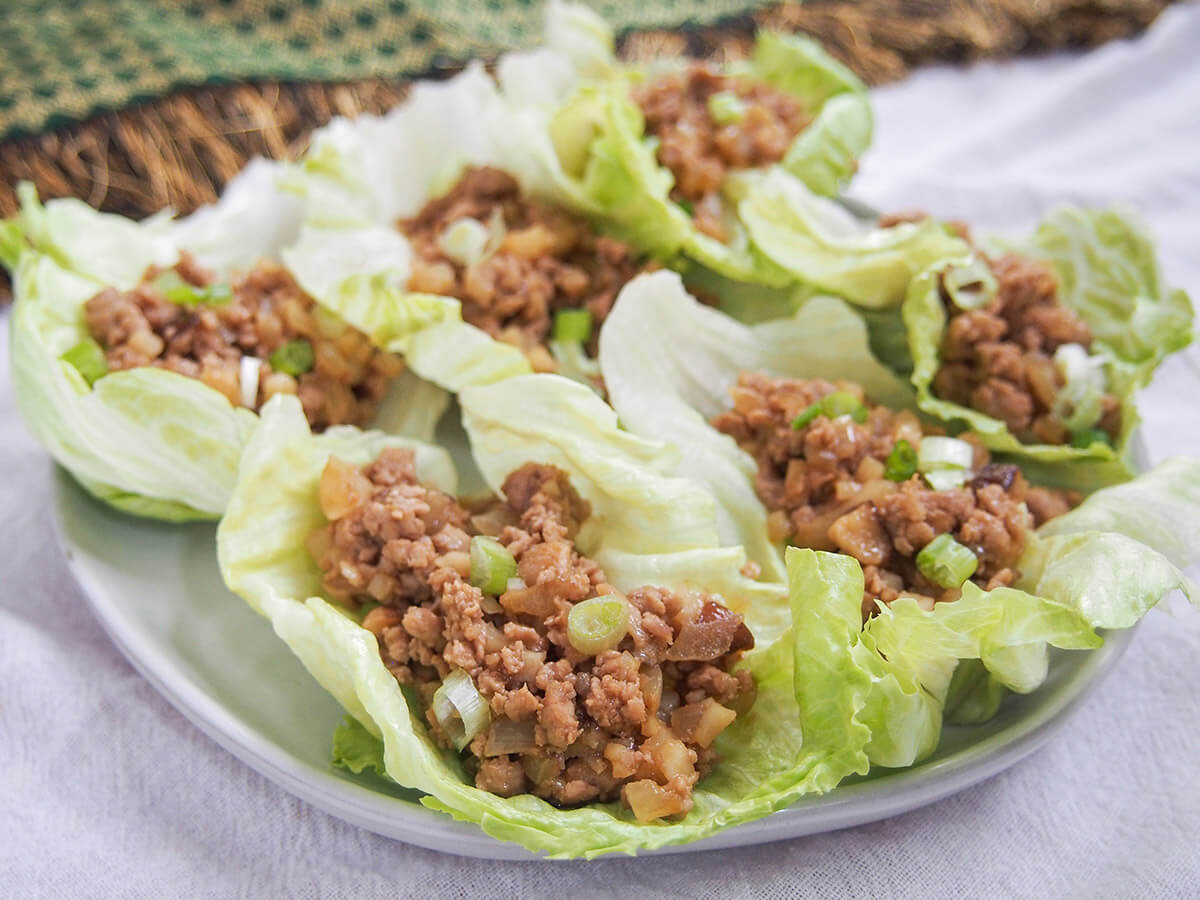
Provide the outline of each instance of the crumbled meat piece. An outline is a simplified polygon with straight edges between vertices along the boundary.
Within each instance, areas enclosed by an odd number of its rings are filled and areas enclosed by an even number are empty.
[[[247,356],[262,361],[253,409],[258,410],[270,397],[280,393],[297,395],[312,428],[319,430],[335,424],[366,425],[374,415],[391,379],[404,372],[404,363],[398,356],[375,349],[364,334],[318,311],[314,300],[303,292],[287,270],[275,264],[263,263],[230,285],[232,299],[218,304],[189,306],[169,301],[154,282],[164,271],[174,271],[186,283],[200,288],[213,284],[213,276],[184,254],[173,270],[149,269],[141,284],[126,293],[108,287],[85,304],[84,313],[89,332],[105,350],[110,371],[151,365],[198,379],[224,394],[233,405],[242,405],[241,362]],[[307,341],[313,353],[313,367],[299,376],[275,371],[268,359],[281,346],[295,340]]]
[[[1014,253],[986,260],[997,281],[997,294],[983,309],[963,310],[956,306],[944,290],[942,298],[950,317],[941,343],[941,364],[932,381],[936,396],[970,407],[1000,420],[1022,441],[1055,444],[1069,443],[1071,435],[1053,408],[1064,379],[1052,359],[1058,347],[1071,343],[1090,349],[1093,336],[1086,322],[1073,310],[1060,303],[1056,276],[1047,264]],[[1110,393],[1102,397],[1103,416],[1097,425],[1115,439],[1120,429],[1120,405]]]
[[[616,647],[590,656],[570,644],[568,619],[575,602],[616,592],[596,562],[580,554],[572,541],[591,510],[559,468],[531,463],[512,473],[504,482],[504,497],[468,510],[451,497],[418,483],[411,451],[390,448],[368,466],[354,467],[330,457],[317,494],[329,523],[311,536],[307,547],[322,571],[328,596],[352,608],[363,602],[379,603],[363,616],[362,626],[376,635],[384,664],[401,683],[412,686],[428,706],[441,681],[454,669],[467,672],[492,711],[492,725],[469,740],[466,763],[478,787],[506,797],[527,792],[566,806],[625,797],[638,817],[646,820],[687,811],[695,783],[717,759],[709,744],[754,697],[750,673],[728,671],[754,640],[741,618],[708,594],[643,587],[629,593],[629,631]],[[462,563],[479,523],[486,524],[514,556],[520,581],[494,598],[468,583]],[[448,746],[451,740],[429,706],[425,714],[434,739]],[[692,707],[672,720],[681,698]],[[688,730],[675,735],[673,720]]]
[[[597,235],[587,221],[524,196],[515,178],[493,167],[470,167],[450,191],[429,201],[413,218],[397,223],[415,249],[410,289],[454,297],[461,301],[464,319],[499,340],[514,344],[526,354],[535,371],[555,371],[556,365],[546,347],[556,310],[579,307],[591,312],[595,325],[590,349],[594,354],[597,331],[624,283],[645,269],[628,246],[608,236]],[[495,217],[502,221],[506,232],[501,243],[477,262],[448,256],[442,241],[449,227],[466,218],[490,228]]]
[[[864,566],[863,616],[874,615],[878,601],[888,605],[901,596],[912,596],[927,607],[959,596],[928,582],[916,567],[915,556],[936,536],[947,533],[974,552],[980,563],[972,579],[981,585],[1010,583],[1018,576],[1016,566],[1031,528],[1077,504],[1079,496],[1043,488],[1031,488],[1015,465],[992,463],[986,450],[971,434],[960,436],[973,445],[974,474],[963,487],[935,492],[918,473],[899,483],[886,479],[886,462],[897,442],[903,439],[916,449],[925,431],[914,415],[867,404],[860,386],[847,382],[774,378],[760,374],[743,373],[732,391],[733,408],[713,418],[713,426],[734,438],[757,462],[756,492],[769,510],[768,525],[773,538],[816,549],[836,550],[854,557]],[[846,414],[833,419],[821,413],[798,428],[792,426],[800,414],[834,391],[849,393],[865,404],[861,422]]]
[[[697,229],[719,240],[728,242],[730,235],[722,220],[721,193],[728,171],[755,168],[778,162],[784,157],[796,136],[811,122],[805,106],[792,95],[759,81],[723,75],[700,63],[663,75],[635,91],[634,97],[644,116],[646,134],[658,140],[657,160],[674,174],[673,200],[690,203]],[[736,121],[719,122],[714,119],[709,100],[717,94],[729,95],[741,109]]]

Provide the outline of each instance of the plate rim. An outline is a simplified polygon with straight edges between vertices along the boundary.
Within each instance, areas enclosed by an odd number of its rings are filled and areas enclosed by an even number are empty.
[[[374,790],[298,759],[287,748],[253,729],[202,688],[123,611],[83,561],[88,554],[73,544],[65,512],[72,496],[97,506],[102,513],[137,522],[144,521],[110,508],[86,492],[62,466],[53,463],[51,517],[54,538],[72,576],[107,636],[136,671],[195,727],[231,755],[295,797],[332,816],[382,836],[432,850],[470,858],[547,861],[545,855],[488,835],[478,825],[457,821],[442,813]],[[1086,653],[1055,694],[1034,711],[997,732],[942,759],[892,771],[801,800],[764,818],[732,827],[700,840],[637,852],[637,856],[668,855],[762,844],[837,830],[889,818],[931,804],[995,776],[1035,752],[1059,731],[1120,660],[1133,638],[1136,628],[1104,632],[1104,645]],[[405,815],[396,816],[398,802]]]

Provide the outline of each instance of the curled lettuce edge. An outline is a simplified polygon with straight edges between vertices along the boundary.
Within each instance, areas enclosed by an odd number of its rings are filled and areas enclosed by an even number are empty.
[[[252,411],[231,405],[224,395],[196,379],[151,366],[113,372],[89,385],[74,367],[59,357],[88,336],[82,305],[108,286],[127,290],[139,283],[149,265],[171,265],[180,257],[176,239],[196,237],[210,261],[222,257],[231,267],[256,262],[258,256],[237,258],[232,250],[214,243],[212,239],[250,203],[246,193],[273,191],[270,165],[231,185],[229,199],[205,210],[198,227],[189,220],[140,223],[96,211],[76,200],[56,200],[42,205],[30,187],[22,187],[21,243],[14,267],[14,308],[10,332],[11,372],[17,404],[31,431],[92,495],[116,508],[133,515],[170,521],[219,518],[232,490],[241,449],[258,419]],[[446,393],[406,373],[394,381],[382,403],[378,424],[427,438],[449,402]],[[248,242],[254,255],[279,241],[280,230]]]
[[[882,227],[862,219],[836,201],[820,196],[788,172],[777,167],[748,180],[739,205],[739,220],[746,225],[753,246],[794,281],[811,286],[813,290],[832,294],[868,310],[887,310],[901,306],[912,278],[931,265],[968,257],[968,245],[933,219]]]
[[[341,427],[312,436],[294,398],[278,397],[264,407],[261,424],[247,443],[233,498],[217,531],[218,556],[225,583],[265,617],[318,681],[330,691],[357,723],[337,729],[334,759],[352,769],[381,768],[398,784],[423,792],[422,804],[479,825],[487,834],[553,857],[590,856],[647,849],[696,840],[722,829],[769,814],[804,795],[830,791],[849,774],[866,772],[868,729],[855,721],[871,690],[869,679],[831,661],[827,645],[842,642],[845,624],[821,613],[825,604],[820,596],[806,596],[803,627],[786,627],[773,641],[761,641],[740,663],[754,673],[758,690],[754,706],[717,740],[721,761],[696,787],[693,810],[679,820],[639,825],[617,802],[560,810],[529,794],[506,799],[477,789],[469,783],[457,755],[436,747],[379,654],[377,639],[354,620],[354,616],[321,597],[319,572],[304,548],[304,538],[324,522],[315,494],[321,470],[331,453],[356,464],[365,462],[387,446],[413,446],[420,477],[451,492],[455,475],[443,450],[388,436]],[[527,393],[531,384],[516,380],[464,392],[466,401],[496,402],[498,392]],[[599,465],[634,464],[639,446],[622,440],[613,428],[614,455]],[[529,376],[571,386],[549,388],[581,399],[595,396],[579,385],[554,376]],[[662,479],[646,463],[643,482]],[[564,454],[595,452],[563,443]],[[793,616],[797,598],[778,600]],[[552,433],[546,443],[563,440]]]

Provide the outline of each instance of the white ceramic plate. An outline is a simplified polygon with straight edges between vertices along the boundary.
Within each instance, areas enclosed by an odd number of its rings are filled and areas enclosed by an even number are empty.
[[[193,723],[230,752],[286,790],[331,814],[382,835],[445,852],[483,858],[524,859],[534,856],[518,846],[493,839],[477,828],[420,806],[417,794],[379,778],[357,777],[332,768],[329,761],[331,735],[343,716],[338,704],[309,675],[263,619],[223,586],[217,567],[213,524],[169,526],[121,515],[89,497],[62,469],[56,471],[54,509],[60,542],[73,571],[110,636],[135,667]],[[759,821],[738,826],[702,841],[656,852],[677,853],[754,844],[837,829],[888,817],[928,804],[985,779],[1018,762],[1048,740],[1087,693],[1097,685],[1127,647],[1132,631],[1110,633],[1101,649],[1085,653],[1056,652],[1047,682],[1031,695],[1008,698],[997,717],[983,727],[946,727],[936,755],[911,769],[886,771],[841,786],[826,796],[809,798]]]

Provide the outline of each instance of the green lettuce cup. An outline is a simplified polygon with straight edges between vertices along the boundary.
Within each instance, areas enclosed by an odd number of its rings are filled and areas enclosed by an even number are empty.
[[[935,747],[945,713],[960,721],[980,721],[994,714],[1005,691],[1034,691],[1048,676],[1048,648],[1085,649],[1099,645],[1096,629],[1128,628],[1166,595],[1180,588],[1195,602],[1200,597],[1182,570],[1200,557],[1200,460],[1171,460],[1125,484],[1096,491],[1075,509],[1055,516],[1035,531],[1026,524],[1013,571],[993,584],[975,584],[961,571],[951,602],[934,602],[902,590],[892,603],[865,605],[865,564],[847,554],[786,547],[771,526],[770,512],[760,494],[758,462],[738,442],[709,423],[728,409],[741,372],[795,379],[859,380],[868,396],[899,409],[906,403],[887,370],[870,357],[864,324],[841,302],[802,306],[793,319],[748,326],[732,322],[688,297],[677,277],[660,273],[629,285],[604,328],[599,357],[612,405],[625,426],[635,435],[672,442],[688,450],[675,471],[702,486],[718,504],[722,543],[743,546],[767,579],[794,588],[800,575],[823,586],[825,602],[842,605],[854,639],[872,650],[865,671],[885,666],[906,687],[895,690],[867,753],[874,765],[910,765]],[[924,440],[910,448],[911,461],[893,447],[887,465],[912,466],[890,479],[898,481],[926,471],[960,486],[967,474],[950,472],[948,457],[924,465]],[[838,395],[847,408],[834,411],[819,404],[798,416],[791,428],[802,429],[817,415],[834,419],[868,411],[849,394]],[[984,482],[1011,483],[1016,467],[1002,464],[986,469]],[[957,565],[950,548],[931,551],[930,567]],[[961,441],[939,437],[941,449],[971,448]]]
[[[1149,382],[1157,365],[1168,355],[1186,346],[1192,339],[1192,305],[1186,293],[1163,286],[1152,242],[1133,217],[1113,210],[1093,211],[1062,207],[1051,212],[1025,242],[996,248],[1015,254],[991,263],[977,257],[934,266],[911,281],[902,311],[913,363],[912,379],[922,411],[950,425],[969,428],[992,450],[1010,457],[1042,481],[1081,491],[1131,478],[1131,442],[1138,420],[1134,395]],[[993,403],[1016,402],[1034,396],[1034,413],[1046,404],[1046,430],[1014,434],[1013,420],[1005,420],[966,403],[967,397],[946,397],[947,385],[965,392],[967,382],[950,367],[959,357],[947,357],[947,347],[968,329],[950,334],[952,316],[973,329],[969,317],[978,316],[981,328],[990,327],[996,280],[989,269],[1016,258],[1017,278],[1031,279],[1021,257],[1045,263],[1053,273],[1052,286],[1059,304],[1085,325],[1090,344],[1065,342],[1053,332],[1072,329],[1071,321],[1051,320],[1047,331],[1059,345],[1052,358],[1038,350],[1039,360],[1021,372],[1022,383],[1014,389],[1011,375],[999,372],[1006,393]],[[1034,367],[1048,371],[1049,387],[1041,390],[1032,380]],[[952,282],[971,281],[967,291],[951,290]],[[1009,333],[997,340],[1018,342],[1020,336]]]
[[[304,210],[300,237],[282,253],[306,291],[370,337],[377,346],[404,354],[415,374],[450,391],[535,371],[556,371],[586,382],[592,366],[586,352],[620,281],[642,266],[641,256],[593,228],[578,200],[548,182],[531,177],[527,158],[539,151],[524,144],[530,134],[511,118],[492,78],[477,64],[445,82],[418,82],[404,102],[385,115],[338,119],[314,133],[310,150],[286,172],[281,185],[298,199]],[[404,342],[414,318],[433,322],[416,344]]]
[[[776,139],[768,163],[733,158],[727,178],[699,211],[709,224],[698,227],[696,204],[680,195],[686,184],[659,158],[660,139],[650,134],[638,95],[660,79],[691,78],[686,64],[662,61],[646,66],[619,64],[612,57],[612,34],[605,24],[579,7],[552,3],[547,11],[545,48],[502,58],[497,73],[510,115],[528,148],[520,163],[528,181],[560,196],[598,218],[624,240],[664,261],[687,260],[740,282],[783,287],[794,279],[789,271],[759,251],[740,214],[740,202],[748,182],[764,172],[782,174],[821,195],[836,195],[851,176],[872,135],[872,116],[864,84],[811,40],[801,36],[761,32],[749,60],[732,64],[713,76],[727,81],[706,86],[716,89],[708,108],[713,129],[749,128],[761,111],[751,86],[770,92],[777,110],[792,104],[803,111],[803,123],[786,144]]]
[[[238,404],[200,379],[146,365],[109,372],[104,350],[94,339],[85,318],[85,305],[104,290],[129,291],[141,284],[148,270],[174,267],[184,252],[216,273],[218,287],[261,260],[279,256],[281,246],[294,239],[299,210],[275,188],[278,165],[259,163],[231,185],[223,201],[180,222],[159,216],[141,223],[99,213],[74,200],[54,200],[43,206],[29,188],[22,188],[22,213],[11,223],[14,302],[11,327],[11,372],[18,405],[26,422],[54,457],[94,495],[127,513],[174,521],[220,517],[232,491],[241,450],[258,420],[249,403]],[[394,381],[375,418],[379,426],[428,436],[448,402],[444,392],[406,373]],[[228,302],[180,281],[181,304]]]
[[[674,818],[641,824],[616,801],[560,809],[529,793],[505,798],[473,786],[459,754],[436,743],[425,724],[422,705],[385,667],[376,635],[363,626],[364,612],[333,602],[305,543],[326,522],[318,493],[323,470],[331,457],[358,466],[392,446],[410,449],[420,481],[452,494],[456,477],[443,450],[417,442],[343,427],[312,435],[294,398],[273,398],[246,447],[234,495],[218,530],[219,559],[225,582],[264,615],[317,680],[336,697],[351,717],[333,738],[334,761],[357,772],[369,767],[423,794],[421,803],[550,857],[598,856],[691,841],[779,809],[803,794],[829,791],[850,773],[867,771],[866,748],[883,678],[873,679],[850,663],[857,642],[837,617],[820,614],[826,602],[818,589],[789,595],[781,586],[759,584],[741,574],[745,553],[718,545],[714,502],[696,484],[664,473],[675,464],[675,452],[619,429],[614,413],[587,388],[559,376],[537,374],[465,389],[460,397],[476,460],[493,487],[517,465],[535,461],[563,468],[593,511],[576,538],[580,551],[601,563],[610,582],[620,590],[647,583],[674,590],[698,588],[717,593],[743,613],[756,641],[739,665],[752,673],[758,690],[752,706],[717,738],[718,762],[696,786],[690,811]]]

